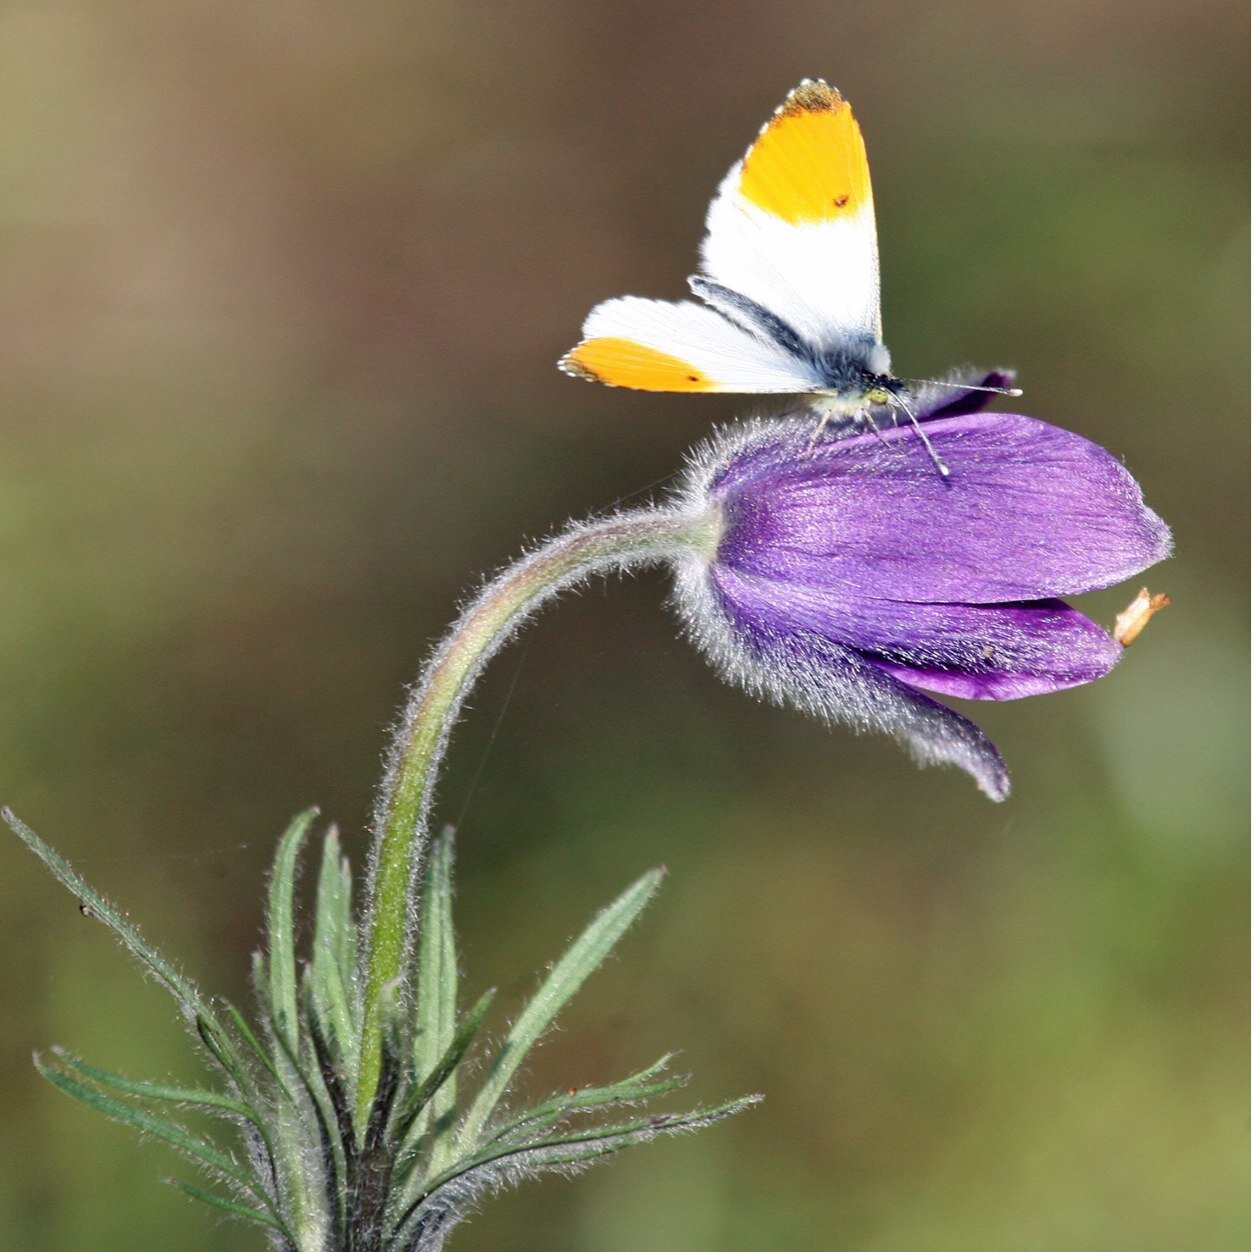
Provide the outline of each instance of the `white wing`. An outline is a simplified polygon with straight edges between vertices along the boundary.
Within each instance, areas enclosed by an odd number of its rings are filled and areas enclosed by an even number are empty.
[[[738,326],[710,308],[689,301],[671,302],[635,297],[619,297],[595,306],[583,325],[583,341],[559,363],[566,373],[616,386],[658,391],[762,393],[804,393],[821,385],[814,368],[778,344]]]
[[[863,139],[846,101],[826,84],[807,80],[790,94],[744,157],[728,173],[710,207],[701,252],[704,274],[719,284],[744,295],[776,315],[817,348],[832,348],[857,339],[881,343],[879,272],[873,204]]]

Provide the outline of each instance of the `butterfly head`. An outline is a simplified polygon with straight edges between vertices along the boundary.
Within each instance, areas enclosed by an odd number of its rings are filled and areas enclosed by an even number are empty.
[[[825,385],[814,390],[814,407],[825,413],[845,415],[862,415],[875,408],[902,408],[907,406],[908,387],[890,372],[890,359],[885,347],[878,342],[849,351],[846,347],[818,354],[814,364]]]
[[[907,390],[902,382],[888,375],[872,376],[864,393],[864,402],[868,405],[883,407],[890,407],[897,396],[906,394]]]

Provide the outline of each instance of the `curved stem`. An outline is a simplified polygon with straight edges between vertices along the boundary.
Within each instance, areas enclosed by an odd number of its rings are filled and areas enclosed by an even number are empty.
[[[650,509],[574,525],[498,576],[470,604],[431,657],[409,701],[394,740],[375,817],[366,928],[364,1007],[356,1097],[357,1126],[364,1127],[379,1082],[385,1001],[404,971],[416,919],[415,883],[425,845],[426,825],[436,774],[464,699],[485,665],[525,619],[550,597],[596,572],[651,563],[693,551],[713,552],[721,523],[716,514]]]

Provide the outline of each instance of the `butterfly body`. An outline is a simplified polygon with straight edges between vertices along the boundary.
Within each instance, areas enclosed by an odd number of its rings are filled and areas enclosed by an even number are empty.
[[[826,343],[812,342],[780,315],[748,297],[700,275],[689,279],[689,288],[709,306],[750,333],[771,341],[794,358],[798,370],[807,370],[812,385],[804,390],[815,410],[825,413],[848,413],[861,411],[871,404],[890,404],[890,396],[904,393],[904,385],[890,373],[890,354],[876,336],[863,331],[831,336]]]

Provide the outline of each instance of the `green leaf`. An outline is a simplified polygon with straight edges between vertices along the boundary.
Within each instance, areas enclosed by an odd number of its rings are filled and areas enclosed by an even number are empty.
[[[294,945],[294,916],[293,912],[295,857],[303,831],[296,829],[306,814],[287,830],[280,843],[272,876],[269,907],[271,946],[267,957],[254,953],[254,980],[260,992],[262,1021],[273,1047],[268,1059],[260,1042],[248,1034],[287,1098],[275,1108],[274,1138],[283,1198],[294,1225],[301,1230],[331,1199],[326,1184],[337,1192],[338,1183],[316,1175],[306,1167],[315,1158],[334,1165],[334,1171],[342,1178],[342,1155],[333,1146],[338,1136],[330,1133],[334,1118],[333,1105],[311,1037],[302,1034],[299,1014],[298,991]]]
[[[197,1011],[195,1022],[197,1036],[214,1061],[244,1095],[259,1107],[264,1101],[264,1096],[258,1084],[255,1072],[246,1064],[234,1038],[216,1018],[210,1018]],[[218,1001],[229,1015],[239,1016],[237,1012],[227,1001]]]
[[[350,1170],[345,1142],[352,1134],[350,1109],[340,1079],[348,1077],[335,1072],[333,1060],[328,1071],[323,1069],[323,1058],[329,1059],[316,1040],[316,1023],[310,1023],[306,1030],[304,1060],[302,1070],[312,1119],[299,1115],[299,1139],[304,1145],[305,1159],[314,1151],[320,1155],[324,1182],[322,1191],[329,1213],[331,1229],[342,1235],[344,1215],[343,1201]],[[287,1124],[287,1110],[281,1110],[279,1119],[281,1127]]]
[[[458,970],[452,915],[454,833],[448,826],[433,840],[421,890],[413,1064],[414,1074],[431,1075],[452,1047],[457,1036],[456,1017]],[[416,1130],[419,1135],[427,1125],[438,1125],[456,1105],[456,1074],[450,1070],[434,1093],[433,1101],[421,1110]]]
[[[332,961],[346,986],[355,976],[357,961],[357,930],[352,912],[352,878],[349,863],[342,854],[337,827],[328,830],[324,844],[317,891],[317,953]]]
[[[441,1189],[455,1183],[464,1203],[464,1195],[507,1182],[515,1182],[524,1175],[583,1164],[662,1135],[671,1135],[703,1128],[759,1102],[760,1096],[748,1096],[711,1108],[676,1114],[659,1114],[615,1125],[567,1132],[519,1144],[495,1144],[460,1160],[440,1175],[403,1211],[395,1225],[397,1247],[401,1245],[406,1225],[416,1217],[420,1208],[434,1200]]]
[[[233,1158],[197,1136],[179,1124],[142,1109],[133,1107],[95,1089],[50,1065],[37,1055],[33,1061],[40,1073],[57,1087],[81,1102],[113,1119],[161,1140],[195,1161],[210,1172],[235,1182],[273,1212],[272,1203],[256,1180],[240,1168]]]
[[[396,1170],[396,1178],[401,1181],[415,1165],[426,1120],[419,1116],[464,1058],[494,1000],[495,990],[489,988],[464,1018],[445,1054],[431,1071],[406,1097],[399,1108],[392,1129],[393,1137],[399,1141]]]
[[[294,925],[294,887],[297,859],[302,841],[317,813],[317,809],[311,809],[295,817],[280,841],[270,882],[268,895],[266,979],[258,984],[266,998],[271,1024],[275,1034],[290,1055],[298,1054],[298,1007]]]
[[[342,1074],[355,1074],[358,1062],[359,1040],[358,1014],[353,987],[356,958],[356,930],[351,911],[351,877],[347,861],[341,857],[337,832],[332,828],[326,836],[319,875],[312,955],[306,978],[312,1010]]]
[[[467,1115],[458,1137],[458,1147],[461,1152],[470,1151],[476,1146],[485,1126],[526,1055],[587,978],[602,962],[649,901],[661,882],[663,871],[653,870],[643,876],[597,916],[561,958],[520,1015],[495,1058],[485,1081]]]
[[[224,1210],[232,1215],[278,1231],[283,1234],[290,1240],[292,1236],[285,1226],[265,1212],[212,1193],[179,1179],[170,1178],[165,1181],[190,1197],[211,1206]]]
[[[228,1016],[233,1026],[263,1066],[274,1079],[288,1100],[294,1100],[294,1096],[284,1078],[279,1072],[273,1060],[240,1011],[231,1002],[223,1002]]]
[[[173,967],[110,902],[96,892],[66,861],[8,809],[0,809],[0,816],[15,834],[38,856],[54,875],[79,901],[85,913],[100,920],[158,979],[177,1000],[191,1019],[197,1014],[211,1015],[211,1011],[192,982]]]
[[[271,1128],[257,1110],[248,1104],[217,1092],[194,1088],[185,1088],[132,1079],[112,1073],[85,1062],[61,1048],[52,1048],[53,1053],[60,1063],[98,1084],[142,1099],[210,1108],[246,1120],[254,1129],[264,1147],[272,1166],[275,1159],[274,1145],[271,1138]]]
[[[673,1058],[667,1054],[650,1067],[613,1084],[575,1089],[557,1096],[499,1127],[491,1137],[490,1143],[514,1140],[521,1131],[533,1133],[571,1116],[588,1113],[603,1107],[638,1104],[683,1087],[688,1079],[677,1075],[656,1079]]]
[[[445,1175],[432,1181],[428,1194],[451,1181],[485,1165],[533,1155],[543,1158],[539,1163],[543,1168],[572,1163],[646,1141],[661,1134],[672,1134],[702,1128],[759,1102],[761,1097],[751,1095],[711,1108],[676,1114],[656,1114],[609,1126],[598,1126],[576,1131],[563,1132],[523,1143],[495,1144],[467,1157]]]
[[[262,1123],[256,1112],[247,1104],[220,1093],[202,1089],[180,1087],[127,1078],[107,1071],[83,1061],[61,1048],[52,1048],[57,1061],[96,1083],[143,1099],[213,1108],[229,1114],[243,1118],[259,1128]]]
[[[175,998],[189,1022],[194,1024],[199,1038],[213,1058],[244,1091],[255,1091],[255,1085],[209,1000],[156,949],[145,940],[137,928],[114,906],[93,888],[49,845],[5,807],[0,812],[0,817],[40,859],[60,882],[78,899],[84,912],[105,924],[119,941],[140,961]],[[237,1012],[226,1003],[226,1011],[238,1018]]]

